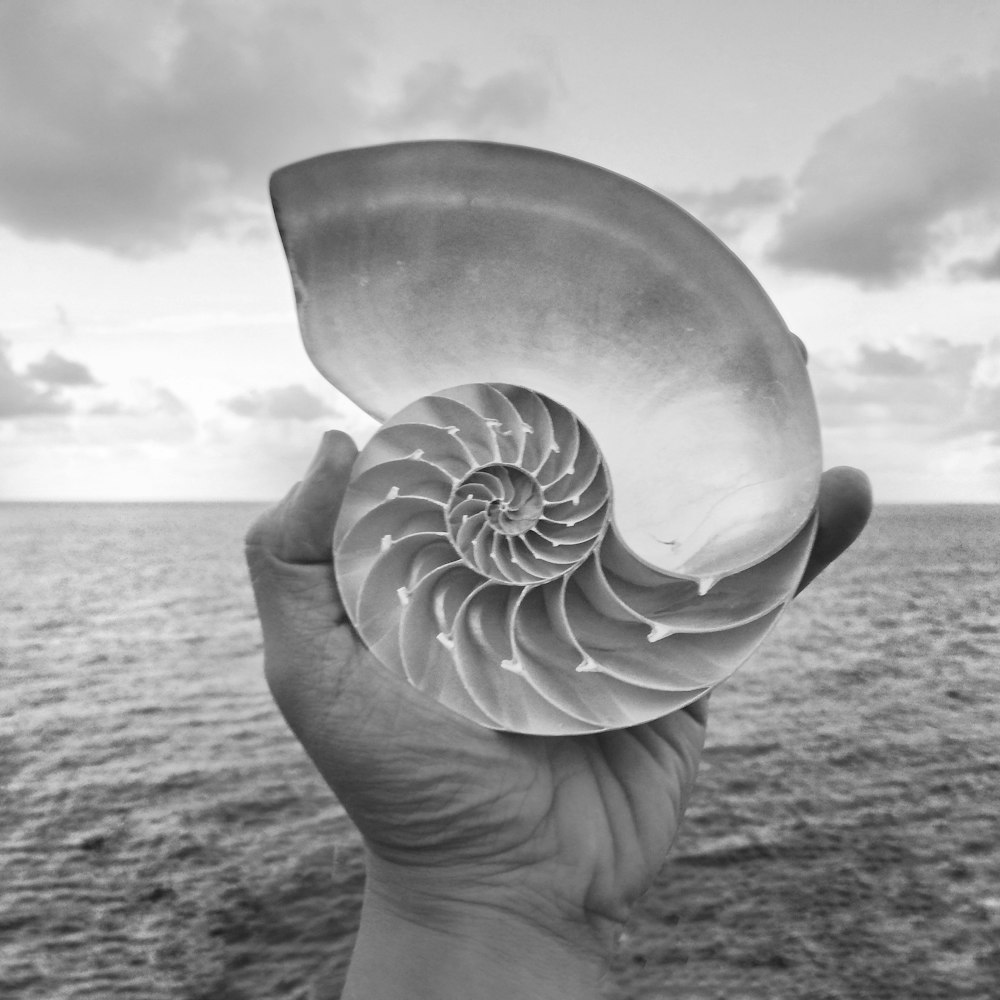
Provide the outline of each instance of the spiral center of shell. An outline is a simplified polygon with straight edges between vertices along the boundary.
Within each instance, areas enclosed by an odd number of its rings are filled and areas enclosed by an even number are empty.
[[[456,551],[467,565],[493,581],[515,585],[540,583],[563,575],[592,549],[603,531],[603,517],[582,534],[572,529],[573,521],[580,518],[568,517],[565,508],[569,505],[576,514],[578,506],[561,499],[554,505],[546,496],[545,489],[537,476],[518,465],[499,462],[474,469],[454,487],[446,511],[448,533]]]
[[[544,502],[540,486],[535,478],[517,467],[505,465],[497,465],[482,469],[475,479],[488,485],[495,480],[503,490],[503,495],[489,500],[486,509],[486,520],[495,531],[508,536],[523,535],[535,526],[541,516]]]

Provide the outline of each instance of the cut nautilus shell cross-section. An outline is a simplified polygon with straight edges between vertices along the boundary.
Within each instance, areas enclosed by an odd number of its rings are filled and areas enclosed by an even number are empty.
[[[320,373],[382,423],[358,456],[333,535],[336,576],[350,618],[377,661],[466,719],[494,729],[537,734],[576,734],[637,725],[681,708],[727,678],[762,642],[797,588],[813,542],[820,466],[819,429],[801,352],[771,303],[742,263],[706,229],[663,196],[609,171],[553,153],[492,143],[418,142],[343,151],[282,168],[271,178],[275,214],[289,261],[305,347]]]

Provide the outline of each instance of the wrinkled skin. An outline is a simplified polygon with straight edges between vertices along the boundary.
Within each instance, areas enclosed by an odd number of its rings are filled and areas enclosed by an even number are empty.
[[[336,589],[330,541],[356,449],[347,435],[329,431],[305,479],[253,525],[247,536],[247,556],[264,632],[266,678],[286,720],[363,836],[368,850],[368,891],[385,894],[394,904],[430,923],[466,908],[506,913],[576,947],[601,951],[661,867],[676,833],[692,790],[705,738],[707,698],[664,718],[626,730],[572,737],[542,737],[496,733],[464,720],[413,689],[372,659],[349,623]],[[803,587],[858,536],[871,510],[870,492],[864,475],[848,468],[826,472],[821,490],[819,531]]]

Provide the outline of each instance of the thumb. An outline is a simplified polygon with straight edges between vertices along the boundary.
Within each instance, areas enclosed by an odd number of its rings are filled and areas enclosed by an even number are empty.
[[[317,644],[321,644],[329,631],[346,620],[335,582],[332,560],[332,535],[357,450],[349,436],[337,431],[329,431],[324,436],[314,460],[302,480],[281,501],[258,517],[245,536],[245,553],[263,632],[266,671],[273,690],[292,662],[309,658]]]
[[[346,490],[357,449],[351,438],[343,432],[332,430],[324,434],[318,450],[304,478],[277,504],[258,517],[248,530],[245,540],[248,562],[261,552],[266,552],[282,562],[294,564],[308,564],[330,562],[334,525]]]

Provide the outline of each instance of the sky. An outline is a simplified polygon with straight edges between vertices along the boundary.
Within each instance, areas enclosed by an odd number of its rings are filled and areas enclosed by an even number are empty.
[[[825,465],[852,464],[869,472],[878,502],[1000,502],[1000,5],[993,0],[497,0],[160,0],[1,0],[0,22],[0,500],[266,500],[279,498],[302,475],[324,429],[336,426],[364,439],[375,425],[316,373],[301,347],[288,271],[267,200],[268,176],[281,165],[335,149],[422,138],[489,139],[555,150],[619,172],[670,197],[714,230],[749,265],[788,324],[807,343],[823,433]]]

